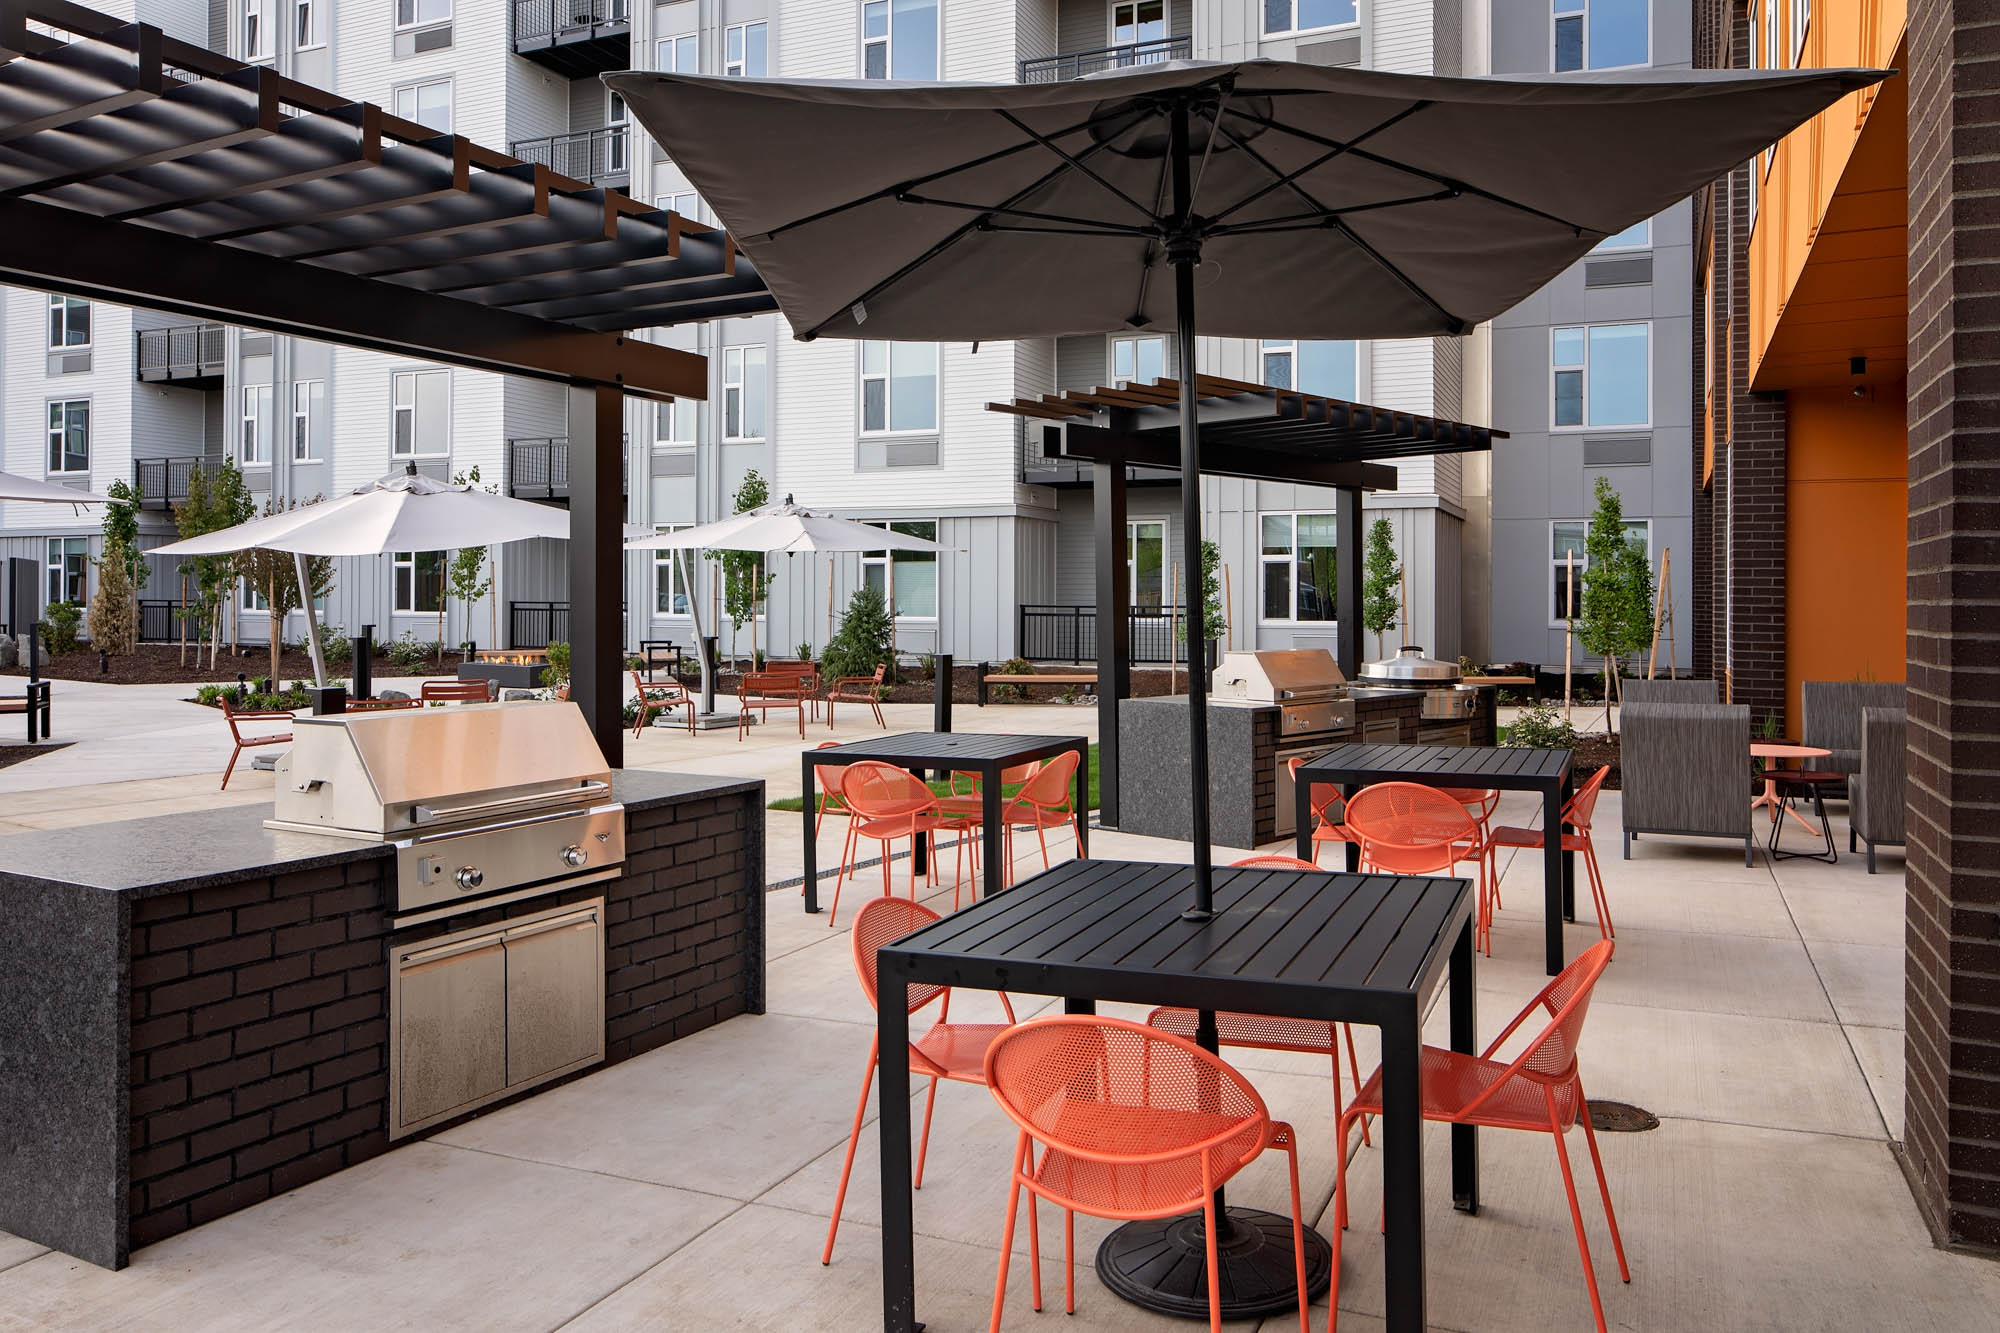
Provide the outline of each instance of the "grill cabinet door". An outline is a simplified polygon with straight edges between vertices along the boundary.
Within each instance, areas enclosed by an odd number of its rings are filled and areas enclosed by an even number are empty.
[[[604,1002],[605,976],[600,908],[593,906],[506,931],[506,1083],[510,1087],[602,1059],[605,1033]]]
[[[392,1101],[396,1111],[392,1135],[490,1097],[507,1085],[507,956],[498,933],[406,954],[399,959],[395,1010],[398,1094]]]

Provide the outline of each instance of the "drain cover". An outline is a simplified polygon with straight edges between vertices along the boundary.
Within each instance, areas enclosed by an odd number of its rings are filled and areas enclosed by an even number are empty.
[[[1608,1132],[1641,1132],[1656,1129],[1660,1123],[1658,1117],[1640,1107],[1616,1101],[1590,1100],[1588,1104],[1592,1129]]]

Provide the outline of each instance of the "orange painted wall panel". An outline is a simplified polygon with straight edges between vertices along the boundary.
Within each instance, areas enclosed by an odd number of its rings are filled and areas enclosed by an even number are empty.
[[[1908,510],[1905,385],[1901,382],[1874,386],[1859,400],[1846,388],[1794,390],[1788,394],[1787,577],[1787,696],[1790,734],[1798,734],[1800,685],[1805,680],[1903,680],[1905,667],[1907,514]]]

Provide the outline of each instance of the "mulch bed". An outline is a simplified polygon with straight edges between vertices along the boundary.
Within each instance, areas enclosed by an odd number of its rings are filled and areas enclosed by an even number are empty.
[[[179,645],[143,644],[130,654],[109,656],[106,670],[101,671],[97,653],[88,649],[41,660],[42,676],[53,679],[125,684],[233,682],[239,672],[253,681],[269,673],[268,645],[246,645],[240,655],[226,647],[211,670],[205,652],[199,658],[190,646],[187,665],[181,665]],[[447,652],[442,670],[431,663],[412,671],[397,666],[378,653],[372,667],[374,678],[455,673],[460,656]],[[280,677],[285,681],[312,680],[311,658],[305,651],[286,651],[281,657]],[[328,661],[328,673],[333,679],[350,676],[352,663]],[[26,677],[24,662],[0,674]]]
[[[0,769],[65,748],[73,742],[53,742],[45,744],[31,745],[0,744]]]
[[[1580,736],[1575,751],[1573,771],[1579,782],[1601,766],[1609,765],[1611,769],[1605,783],[1605,789],[1621,790],[1621,774],[1619,766],[1620,746],[1616,737],[1598,734]]]
[[[1059,703],[1064,690],[1073,690],[1080,706],[1094,703],[1094,696],[1085,694],[1084,686],[1055,683],[1045,686],[1033,685],[1020,687],[1027,697],[1001,698],[998,686],[989,687],[993,705],[1016,703]],[[901,679],[889,685],[883,701],[899,703],[932,703],[935,698],[935,681],[911,669]],[[1165,669],[1135,669],[1132,673],[1132,698],[1165,695],[1170,692],[1170,675]],[[954,663],[952,697],[955,704],[976,704],[977,667]],[[741,675],[733,666],[725,663],[716,676],[717,693],[734,696]],[[1071,674],[1093,670],[1089,667],[1038,667],[1035,674]],[[683,680],[692,688],[698,683],[698,673],[691,665]],[[1178,672],[1179,693],[1187,690],[1186,672]]]

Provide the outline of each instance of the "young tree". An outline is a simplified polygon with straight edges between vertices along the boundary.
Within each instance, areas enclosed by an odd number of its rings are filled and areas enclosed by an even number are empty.
[[[255,504],[234,461],[225,457],[213,478],[200,467],[190,470],[188,499],[175,510],[179,537],[187,538],[242,524],[255,515]],[[210,670],[214,670],[219,657],[222,617],[237,577],[235,555],[223,554],[190,558],[185,566],[193,575],[200,593],[199,603],[187,613],[201,631],[210,648]]]
[[[1640,652],[1650,639],[1653,607],[1652,569],[1642,540],[1628,532],[1619,496],[1606,478],[1598,477],[1595,490],[1596,505],[1585,536],[1586,567],[1582,577],[1582,597],[1575,633],[1586,651],[1603,659],[1606,681],[1607,731],[1610,725],[1610,706],[1617,689],[1621,658]]]
[[[846,676],[864,676],[872,674],[876,666],[892,662],[893,623],[880,589],[864,584],[853,595],[841,618],[837,631],[821,657],[822,670],[828,680]]]
[[[138,592],[146,583],[147,573],[145,558],[139,547],[138,510],[141,494],[140,488],[121,479],[112,482],[106,492],[114,502],[107,506],[103,520],[104,554],[100,568],[116,554],[123,567],[129,626],[120,636],[130,647],[107,650],[128,652],[137,644],[139,633],[139,613]],[[102,622],[94,603],[91,614],[93,638],[103,648]]]
[[[472,603],[489,592],[493,585],[492,570],[488,546],[459,548],[452,554],[447,569],[445,596],[440,600],[438,644],[440,666],[442,665],[444,646],[444,610],[450,599],[456,599],[470,612]],[[480,485],[480,472],[476,465],[468,472],[457,475],[453,480],[456,485]],[[487,486],[489,493],[499,493],[496,486]]]
[[[1203,606],[1202,627],[1203,644],[1222,639],[1227,632],[1227,619],[1222,605],[1220,568],[1221,564],[1221,553],[1219,545],[1211,539],[1204,539],[1201,544],[1202,563],[1201,588]],[[1176,627],[1176,636],[1182,644],[1187,642],[1186,625],[1184,621]],[[1198,652],[1191,649],[1188,656],[1191,665]]]
[[[730,618],[733,630],[740,629],[746,619],[752,622],[752,654],[754,659],[756,648],[754,623],[758,608],[767,594],[771,576],[767,573],[765,554],[761,552],[725,551],[719,555],[723,575],[725,612]],[[733,512],[739,515],[769,503],[769,485],[756,469],[747,472],[733,496]]]
[[[130,573],[129,551],[119,539],[108,539],[103,556],[96,561],[99,571],[97,591],[91,602],[89,612],[93,646],[103,653],[129,654],[135,646],[137,601]]]
[[[283,630],[289,614],[306,606],[298,585],[297,558],[293,553],[260,548],[239,553],[234,557],[236,574],[267,604],[269,632],[270,676],[275,686],[280,683]],[[332,590],[336,565],[332,557],[310,556],[305,558],[306,576],[312,587],[312,599],[317,602]],[[296,507],[296,502],[278,503],[266,503],[263,513],[266,517]]]
[[[1387,517],[1377,517],[1369,528],[1365,553],[1361,615],[1363,628],[1377,635],[1379,655],[1386,656],[1386,632],[1398,628],[1399,604],[1398,595],[1402,571],[1394,549],[1392,523]]]

